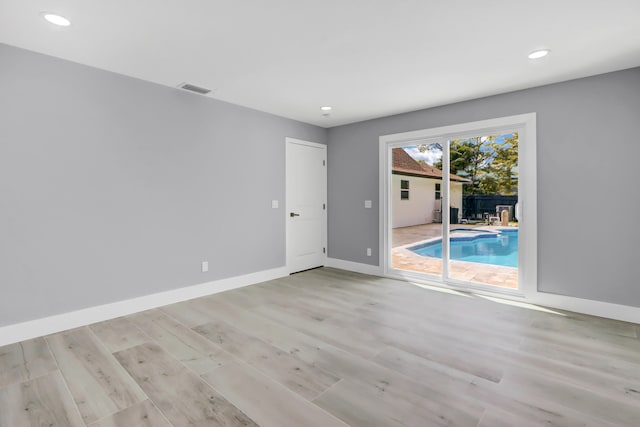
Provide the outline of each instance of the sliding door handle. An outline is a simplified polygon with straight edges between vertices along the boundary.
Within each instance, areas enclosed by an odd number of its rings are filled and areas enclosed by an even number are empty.
[[[293,212],[290,212],[290,217],[294,217],[299,216],[301,215]]]

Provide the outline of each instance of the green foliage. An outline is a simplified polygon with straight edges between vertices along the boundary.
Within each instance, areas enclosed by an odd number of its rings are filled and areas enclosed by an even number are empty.
[[[440,143],[431,143],[429,144],[422,144],[418,145],[418,148],[420,152],[424,152],[428,150],[431,151],[437,151],[442,152],[444,146]]]
[[[516,132],[513,135],[504,139],[503,143],[499,144],[494,142],[491,147],[495,154],[490,166],[489,172],[494,176],[498,183],[498,194],[509,195],[517,194],[518,186],[518,136]]]
[[[450,141],[450,173],[468,179],[470,183],[463,185],[463,194],[491,194],[510,195],[517,194],[518,184],[518,133],[513,133],[498,141],[498,135],[493,135],[463,139],[458,139]],[[420,152],[431,151],[442,152],[443,146],[438,143],[418,145]],[[432,166],[442,170],[442,158]]]
[[[459,139],[450,141],[450,173],[469,179],[471,182],[463,187],[465,194],[482,194],[482,182],[492,153],[486,148],[495,140],[496,136],[490,136],[486,137],[477,137],[466,139]]]

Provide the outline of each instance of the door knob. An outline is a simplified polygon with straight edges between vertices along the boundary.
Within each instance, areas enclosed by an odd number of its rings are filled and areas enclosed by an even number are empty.
[[[290,217],[294,217],[299,216],[301,215],[296,213],[292,212],[290,213]]]

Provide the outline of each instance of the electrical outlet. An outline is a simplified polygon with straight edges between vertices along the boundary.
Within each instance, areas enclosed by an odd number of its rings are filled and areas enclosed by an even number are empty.
[[[209,268],[209,264],[208,261],[203,261],[201,266],[202,270],[202,272],[208,272]]]
[[[365,200],[365,208],[369,209],[372,208],[372,201],[370,200]]]
[[[368,257],[372,256],[372,250],[371,248],[367,248],[366,252]]]

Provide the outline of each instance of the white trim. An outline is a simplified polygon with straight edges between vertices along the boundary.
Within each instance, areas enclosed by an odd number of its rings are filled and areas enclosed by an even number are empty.
[[[443,167],[442,171],[441,202],[442,240],[442,277],[446,280],[450,279],[450,224],[450,208],[451,204],[450,197],[450,167]],[[450,165],[450,142],[447,138],[443,147],[442,165]],[[389,226],[389,232],[392,232]],[[463,204],[459,207],[462,208]]]
[[[518,201],[519,213],[519,238],[522,243],[519,248],[519,291],[528,297],[534,297],[538,292],[537,270],[538,266],[537,253],[538,247],[537,242],[538,238],[537,225],[537,138],[536,117],[534,113],[525,116],[523,125],[518,129],[520,142],[518,149],[518,161],[519,175],[527,178],[518,180],[518,191],[519,197]]]
[[[379,268],[382,276],[458,290],[463,289],[474,294],[487,295],[560,309],[636,323],[640,323],[640,308],[611,303],[540,292],[537,287],[537,188],[536,141],[536,113],[513,116],[449,126],[381,136],[379,150],[379,179],[381,208],[379,212],[380,253]],[[508,130],[518,130],[523,143],[519,145],[519,167],[522,175],[527,175],[526,182],[519,179],[521,200],[519,204],[523,219],[520,231],[526,246],[521,248],[519,264],[523,267],[520,272],[519,282],[521,287],[517,292],[483,287],[478,289],[471,286],[460,287],[454,282],[447,284],[425,277],[413,276],[410,272],[389,271],[391,252],[387,250],[389,238],[385,225],[390,215],[388,171],[391,167],[390,147],[407,145],[413,143],[425,143],[454,137],[475,136],[479,130],[491,133]],[[342,264],[344,269],[349,269],[347,264]],[[528,262],[522,261],[525,256]]]
[[[323,256],[323,263],[327,261],[328,245],[328,177],[327,173],[328,167],[328,146],[325,144],[307,141],[289,137],[285,137],[285,222],[285,257],[286,267],[288,274],[296,272],[291,267],[289,261],[290,256],[289,253],[289,226],[290,222],[288,221],[289,209],[289,197],[286,172],[287,166],[286,164],[287,160],[286,156],[287,148],[287,144],[296,144],[320,149],[324,151],[324,198],[325,208],[323,212],[323,225],[324,229],[323,236],[323,246],[325,249]]]
[[[528,302],[539,305],[601,317],[619,320],[633,323],[640,324],[640,308],[631,306],[585,299],[562,295],[541,292],[537,292],[535,296],[527,300]]]
[[[332,258],[327,257],[325,262],[325,266],[364,274],[373,275],[382,277],[383,273],[382,269],[378,266],[367,264],[355,262]]]
[[[490,292],[485,289],[471,289],[465,286],[457,286],[454,284],[444,284],[436,280],[430,280],[409,274],[403,274],[401,275],[385,275],[385,277],[428,285],[433,287],[442,288],[465,292],[474,295],[484,295],[511,301],[516,301],[540,306],[613,319],[640,324],[640,308],[612,303],[590,300],[555,294],[541,292],[537,292],[534,296],[528,297],[516,294],[507,290],[502,294],[499,289],[497,292]]]
[[[385,249],[388,247],[388,236],[384,229],[386,229],[384,221],[391,217],[391,205],[387,202],[391,197],[389,193],[390,189],[390,178],[387,172],[392,166],[387,143],[383,141],[380,136],[379,155],[379,243],[379,260],[378,264],[382,271],[383,276],[385,274],[384,267],[390,263],[390,252]]]
[[[511,293],[489,292],[484,289],[469,289],[469,287],[460,287],[453,285],[447,285],[435,280],[429,280],[422,277],[413,277],[409,274],[398,275],[384,274],[382,267],[331,258],[328,258],[326,266],[353,272],[371,275],[427,285],[436,288],[449,289],[473,295],[484,295],[510,301],[515,301],[544,307],[557,309],[640,324],[640,308],[616,304],[541,292],[537,292],[534,296],[528,297]]]
[[[289,137],[285,137],[285,142],[290,143],[307,146],[315,148],[324,149],[328,148],[326,144],[319,143],[307,141]]]
[[[87,308],[11,325],[0,327],[0,346],[95,323],[191,299],[255,284],[287,276],[286,266],[273,269],[265,270],[240,276],[236,276],[209,282],[106,304]]]
[[[449,138],[450,139],[472,137],[477,136],[477,132],[494,133],[513,129],[514,125],[529,123],[533,120],[535,125],[536,112],[472,122],[446,126],[380,136],[380,143],[395,143],[399,146],[407,145],[409,143],[423,143],[425,139],[433,142]]]
[[[480,133],[489,134],[517,130],[520,136],[519,153],[519,164],[520,176],[527,179],[519,179],[519,185],[520,205],[523,219],[519,232],[523,243],[519,251],[519,293],[532,297],[537,293],[537,214],[536,113],[525,114],[414,131],[381,136],[379,140],[379,153],[380,197],[381,205],[379,225],[380,239],[380,264],[385,275],[397,276],[402,272],[391,268],[391,254],[388,250],[391,230],[387,226],[391,213],[389,186],[389,173],[391,166],[390,148],[403,146],[409,144],[424,143],[476,136]],[[448,209],[443,209],[443,224],[448,217]],[[446,170],[443,173],[445,179],[449,175]],[[487,285],[487,291],[491,292],[492,287]],[[470,289],[476,287],[470,285]]]

